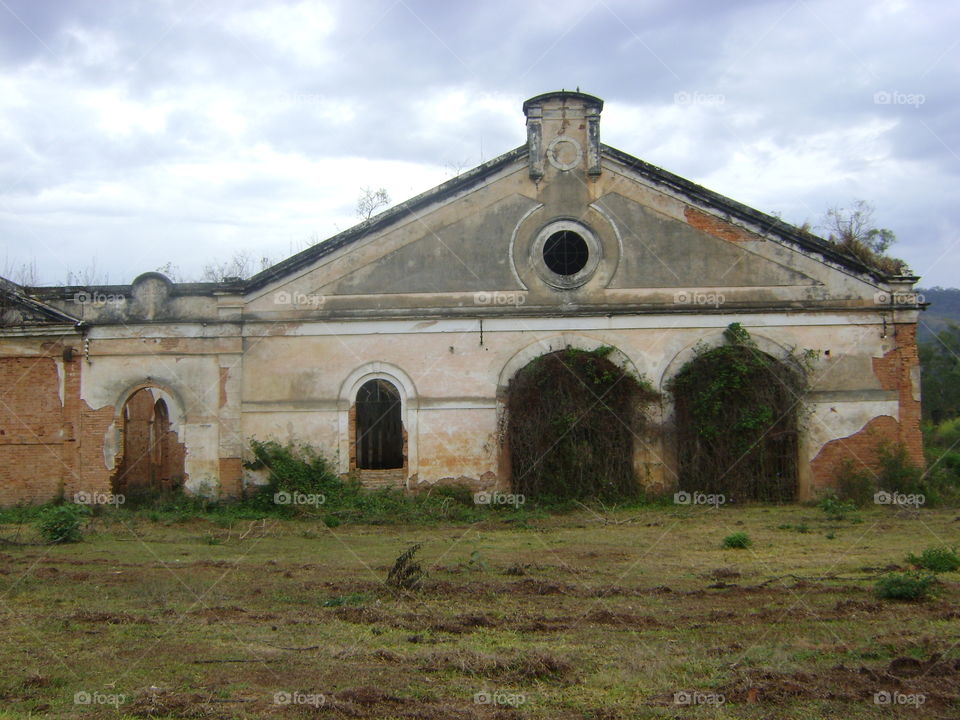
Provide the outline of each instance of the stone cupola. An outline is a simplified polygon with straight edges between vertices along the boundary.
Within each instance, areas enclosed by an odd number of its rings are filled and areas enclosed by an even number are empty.
[[[538,181],[547,173],[583,172],[589,176],[597,176],[601,173],[599,123],[604,101],[596,97],[583,93],[563,90],[538,95],[526,101],[523,105],[527,128],[529,157],[529,171],[531,179]]]

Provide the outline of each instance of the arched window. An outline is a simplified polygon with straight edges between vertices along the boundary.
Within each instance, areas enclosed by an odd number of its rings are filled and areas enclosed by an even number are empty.
[[[363,384],[358,391],[355,404],[356,412],[356,468],[361,469],[391,469],[404,467],[403,446],[403,431],[400,394],[394,385],[384,379],[374,379]]]

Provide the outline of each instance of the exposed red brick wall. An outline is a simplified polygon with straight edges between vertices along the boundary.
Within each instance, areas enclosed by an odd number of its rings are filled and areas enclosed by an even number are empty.
[[[873,358],[873,369],[882,389],[898,392],[900,422],[889,416],[876,417],[854,435],[826,443],[811,464],[811,471],[814,490],[834,486],[836,474],[843,460],[848,457],[859,467],[865,467],[876,473],[878,469],[878,448],[885,443],[902,443],[913,461],[922,467],[924,463],[922,439],[920,428],[920,401],[914,399],[911,378],[911,371],[919,365],[916,341],[916,324],[899,324],[894,326],[896,347],[881,358]]]
[[[78,428],[81,424],[79,409],[79,360],[64,363],[63,402],[60,396],[60,380],[56,363],[62,357],[64,345],[55,342],[37,345],[38,354],[33,356],[0,358],[0,505],[42,502],[56,498],[63,490],[66,494],[75,483],[78,466]]]
[[[713,216],[690,207],[686,207],[684,212],[687,223],[691,226],[724,240],[733,242],[762,239],[731,224],[723,221]]]
[[[849,459],[854,462],[856,468],[865,468],[876,474],[879,469],[878,447],[885,441],[897,440],[899,430],[897,421],[889,416],[881,416],[873,419],[858,432],[845,438],[826,443],[811,464],[811,470],[814,491],[834,487],[836,483],[836,474],[844,460]]]
[[[884,389],[896,391],[898,395],[900,420],[896,440],[904,444],[913,461],[920,465],[924,464],[922,435],[920,430],[921,404],[919,399],[914,399],[911,375],[919,365],[919,360],[916,342],[916,324],[896,324],[894,328],[897,347],[882,358],[873,358],[874,372]]]
[[[241,496],[242,476],[242,462],[240,458],[221,458],[219,463],[220,485],[220,491],[221,497],[228,498],[237,498]]]

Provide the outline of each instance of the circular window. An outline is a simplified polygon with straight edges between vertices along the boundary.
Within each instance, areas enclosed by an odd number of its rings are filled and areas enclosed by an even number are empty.
[[[536,238],[531,249],[530,261],[534,269],[547,284],[558,289],[572,289],[580,286],[587,282],[597,269],[601,258],[601,245],[590,229],[579,221],[563,219],[553,221],[541,229]]]
[[[574,275],[586,266],[589,256],[589,249],[583,238],[575,232],[568,230],[562,230],[549,236],[544,244],[543,251],[543,258],[546,265],[551,271],[563,276],[570,276]]]

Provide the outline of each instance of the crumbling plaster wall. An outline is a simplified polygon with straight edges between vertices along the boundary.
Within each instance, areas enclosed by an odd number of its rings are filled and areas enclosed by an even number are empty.
[[[610,344],[656,387],[662,390],[698,345],[722,342],[722,331],[730,322],[742,322],[764,351],[781,358],[809,349],[818,352],[809,369],[810,391],[799,403],[803,432],[801,451],[805,460],[813,460],[826,443],[853,436],[875,417],[888,416],[897,424],[901,419],[900,395],[873,372],[873,365],[897,347],[895,327],[874,316],[860,313],[807,315],[783,314],[712,316],[671,315],[603,318],[505,318],[485,320],[482,339],[478,320],[394,321],[287,325],[282,332],[275,326],[250,327],[245,358],[243,431],[246,436],[306,441],[338,456],[341,464],[347,406],[342,401],[342,385],[359,369],[373,364],[384,368],[384,378],[405,374],[414,392],[406,391],[405,423],[416,460],[408,469],[413,483],[468,478],[480,485],[508,481],[498,433],[503,412],[504,382],[531,357],[569,346],[586,348]],[[645,460],[650,485],[662,489],[673,487],[671,448],[655,440]],[[808,463],[801,463],[801,496],[809,497],[815,485]],[[665,396],[658,420],[668,435],[672,417],[669,396]]]

